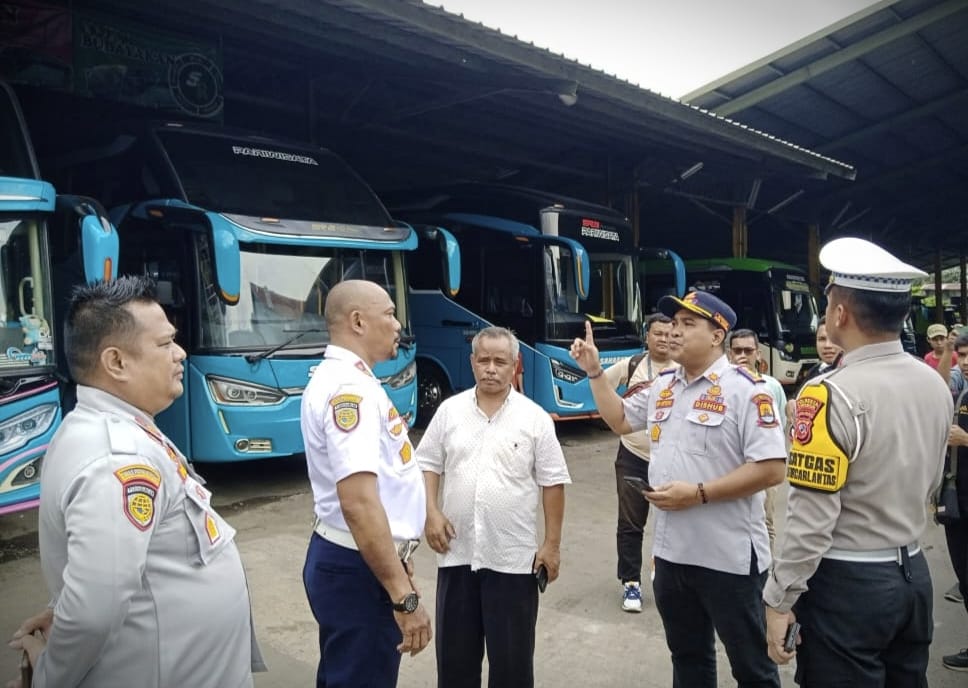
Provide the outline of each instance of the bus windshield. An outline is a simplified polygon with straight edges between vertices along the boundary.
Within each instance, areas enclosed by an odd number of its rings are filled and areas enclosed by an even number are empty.
[[[0,367],[6,373],[12,370],[43,368],[54,364],[50,325],[51,311],[51,295],[47,287],[46,264],[46,247],[42,224],[32,219],[0,219],[0,322]]]
[[[381,227],[393,225],[389,214],[369,187],[338,157],[323,149],[295,147],[274,142],[255,143],[251,140],[167,127],[156,132],[176,173],[188,202],[211,211],[250,216]]]
[[[611,254],[594,254],[590,256],[591,262],[591,276],[588,299],[582,304],[583,312],[595,319],[607,321],[611,326],[608,330],[617,338],[631,337],[637,345],[640,341],[637,334],[641,317],[641,301],[639,289],[633,269],[632,259],[629,255]]]
[[[228,306],[203,289],[199,294],[198,311],[201,315],[201,346],[206,349],[231,350],[262,350],[292,341],[292,348],[317,350],[330,341],[324,318],[326,296],[332,287],[344,279],[365,279],[375,282],[386,289],[394,300],[397,318],[407,327],[406,292],[402,261],[398,252],[263,244],[241,244],[241,292],[238,304]],[[201,258],[199,267],[203,284],[211,284],[211,264]]]
[[[806,335],[812,336],[816,331],[819,320],[817,307],[805,277],[799,274],[774,269],[770,272],[774,304],[781,333],[789,333],[795,337]]]

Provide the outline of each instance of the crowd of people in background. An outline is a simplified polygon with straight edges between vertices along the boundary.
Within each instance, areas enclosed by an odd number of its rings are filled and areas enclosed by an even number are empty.
[[[708,291],[663,297],[644,327],[647,352],[603,368],[590,322],[569,353],[585,374],[602,418],[620,438],[615,458],[617,575],[624,612],[643,610],[643,530],[653,512],[652,591],[670,653],[675,686],[713,688],[717,681],[715,638],[721,639],[738,687],[780,687],[778,666],[796,660],[796,681],[803,686],[923,686],[933,630],[932,583],[920,541],[942,478],[956,486],[957,499],[943,523],[957,586],[945,596],[965,604],[968,560],[968,333],[931,325],[926,365],[903,352],[898,336],[910,305],[911,284],[925,273],[861,239],[837,239],[820,250],[820,262],[831,272],[825,316],[816,331],[819,362],[790,401],[779,382],[763,373],[758,335],[737,325],[732,307]],[[304,394],[301,420],[315,518],[302,573],[307,602],[318,625],[317,687],[396,686],[402,655],[420,653],[434,638],[439,687],[480,687],[485,655],[491,688],[530,688],[535,682],[534,652],[540,593],[558,578],[568,468],[550,416],[518,391],[520,347],[511,330],[488,326],[473,337],[470,361],[476,385],[442,402],[417,448],[372,367],[396,354],[401,328],[388,292],[372,282],[350,279],[332,288],[324,310],[331,341]],[[252,671],[265,670],[252,627],[248,592],[231,526],[211,507],[211,494],[182,453],[154,426],[153,417],[182,393],[182,350],[147,280],[123,278],[77,291],[67,319],[67,353],[78,388],[78,406],[58,430],[44,465],[40,514],[41,563],[52,606],[23,622],[10,644],[28,658],[23,680],[39,688],[78,686],[252,686]],[[414,583],[413,552],[423,538],[437,555],[435,624]],[[788,482],[786,525],[779,538],[773,525],[776,487]],[[945,668],[968,672],[968,649],[942,657]],[[539,543],[539,504],[544,525]]]

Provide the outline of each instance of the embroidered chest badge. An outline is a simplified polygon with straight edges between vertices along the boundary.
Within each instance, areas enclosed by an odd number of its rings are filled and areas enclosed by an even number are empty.
[[[160,472],[153,467],[141,464],[131,464],[123,467],[114,472],[122,487],[123,506],[124,514],[135,527],[142,531],[147,531],[153,522],[155,514],[155,500],[162,480]]]
[[[332,409],[334,422],[339,429],[345,432],[350,432],[358,426],[360,418],[359,415],[359,407],[363,396],[351,394],[341,394],[333,397],[330,401]]]
[[[657,425],[652,425],[651,431],[650,438],[652,442],[658,442],[660,438],[661,432],[661,426]]]
[[[674,395],[671,389],[667,388],[661,390],[658,396],[659,397],[656,402],[656,408],[669,408],[673,406],[674,402]]]
[[[780,424],[775,413],[773,399],[769,394],[758,394],[753,397],[752,401],[757,407],[758,418],[757,425],[764,427],[776,427]]]

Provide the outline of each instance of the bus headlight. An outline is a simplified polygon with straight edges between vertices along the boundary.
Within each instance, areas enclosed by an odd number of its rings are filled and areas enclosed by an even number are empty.
[[[393,389],[399,389],[406,386],[414,381],[416,377],[416,363],[414,360],[403,370],[393,375],[385,377],[379,378],[381,383],[387,385]]]
[[[0,455],[18,449],[25,445],[33,438],[44,434],[51,426],[56,416],[58,405],[49,403],[40,405],[16,416],[0,424]]]
[[[587,376],[583,371],[564,364],[551,358],[551,364],[553,377],[558,380],[569,383],[574,384],[579,382]]]
[[[10,485],[15,488],[35,483],[40,479],[40,470],[44,454],[42,454],[29,462],[25,465],[16,473],[11,481]]]
[[[280,390],[237,380],[215,376],[207,376],[207,382],[213,398],[219,403],[227,405],[244,406],[256,406],[273,405],[281,403],[286,397]]]

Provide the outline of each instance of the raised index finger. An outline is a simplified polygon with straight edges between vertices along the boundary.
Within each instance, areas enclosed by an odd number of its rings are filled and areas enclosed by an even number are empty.
[[[594,345],[594,341],[593,330],[591,321],[587,320],[585,322],[585,342],[590,345]]]

